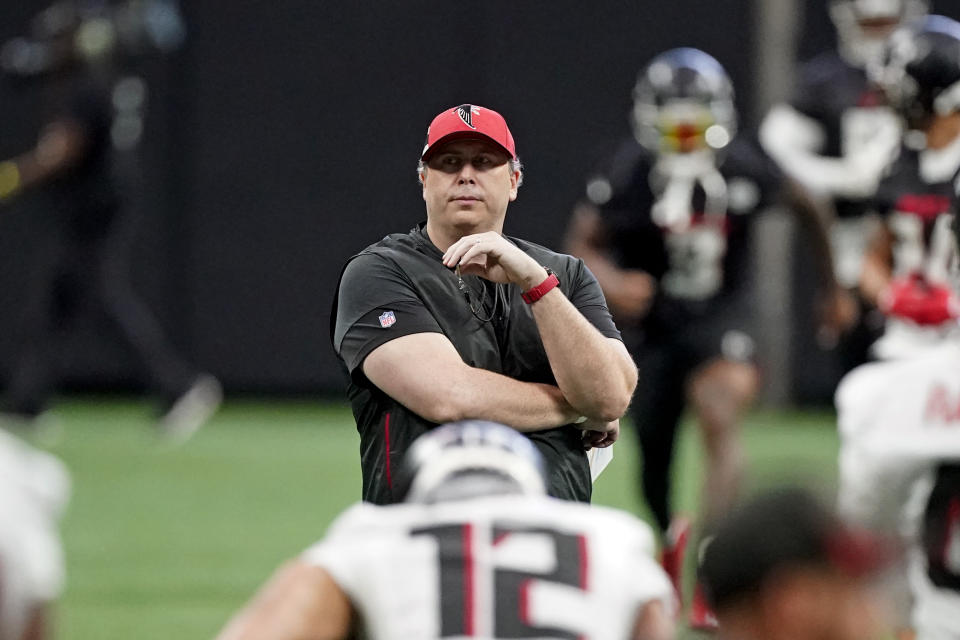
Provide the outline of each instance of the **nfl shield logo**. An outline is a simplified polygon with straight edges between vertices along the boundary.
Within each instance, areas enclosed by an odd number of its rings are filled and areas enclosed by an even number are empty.
[[[396,319],[395,315],[393,311],[386,311],[379,316],[379,321],[382,328],[388,328],[396,323]]]

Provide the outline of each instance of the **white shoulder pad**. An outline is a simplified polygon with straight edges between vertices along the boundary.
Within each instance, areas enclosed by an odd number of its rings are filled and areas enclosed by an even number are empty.
[[[842,437],[851,437],[865,425],[869,425],[870,421],[865,418],[871,413],[877,397],[882,397],[885,390],[884,374],[887,363],[868,363],[855,368],[843,377],[836,390],[834,401],[838,416],[838,427]]]

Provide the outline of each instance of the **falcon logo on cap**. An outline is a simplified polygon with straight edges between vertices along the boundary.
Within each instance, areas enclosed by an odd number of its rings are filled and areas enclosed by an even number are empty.
[[[456,108],[457,113],[463,122],[472,129],[476,129],[472,122],[472,114],[479,114],[479,108],[469,104],[463,104]]]

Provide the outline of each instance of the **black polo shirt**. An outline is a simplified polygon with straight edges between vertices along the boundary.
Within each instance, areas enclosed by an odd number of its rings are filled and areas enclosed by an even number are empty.
[[[415,438],[437,425],[416,415],[375,387],[362,372],[363,359],[377,347],[400,336],[425,332],[444,333],[468,365],[506,375],[519,381],[556,384],[530,308],[521,300],[519,287],[493,283],[474,276],[464,276],[476,314],[459,288],[456,274],[442,264],[442,252],[428,240],[423,223],[406,234],[392,234],[351,258],[344,269],[333,305],[331,328],[333,346],[350,373],[348,391],[361,440],[363,499],[377,504],[399,501],[398,473],[405,453]],[[569,425],[528,434],[548,461],[550,494],[560,498],[589,502],[593,488],[579,429]],[[596,279],[580,260],[519,239],[507,238],[534,259],[557,274],[562,292],[605,337],[620,338]]]

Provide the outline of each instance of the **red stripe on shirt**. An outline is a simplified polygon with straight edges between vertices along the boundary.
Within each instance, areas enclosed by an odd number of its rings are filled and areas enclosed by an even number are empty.
[[[589,586],[588,576],[589,570],[587,538],[583,535],[579,535],[578,538],[579,563],[580,579],[580,587],[584,590],[588,590]]]
[[[580,584],[580,588],[585,591],[589,589],[589,572],[588,549],[587,538],[583,535],[579,535],[577,539],[578,545]],[[580,635],[577,640],[587,640],[587,635]]]
[[[915,215],[925,220],[932,220],[941,214],[949,211],[951,206],[950,199],[944,196],[929,194],[907,194],[900,197],[895,204],[895,210],[905,213]]]
[[[941,558],[945,565],[950,553],[950,547],[953,537],[953,532],[960,524],[960,498],[953,498],[950,502],[948,508],[946,531],[941,551]]]
[[[531,580],[524,580],[520,586],[518,601],[520,621],[527,626],[531,626],[529,595],[529,591],[533,581]]]
[[[392,491],[393,487],[392,482],[390,458],[390,412],[386,412],[384,424],[385,450],[386,448],[385,457],[385,471],[388,488]]]
[[[464,572],[464,627],[465,635],[469,636],[473,636],[475,632],[474,587],[474,561],[472,543],[472,534],[473,526],[467,523],[463,528]]]

